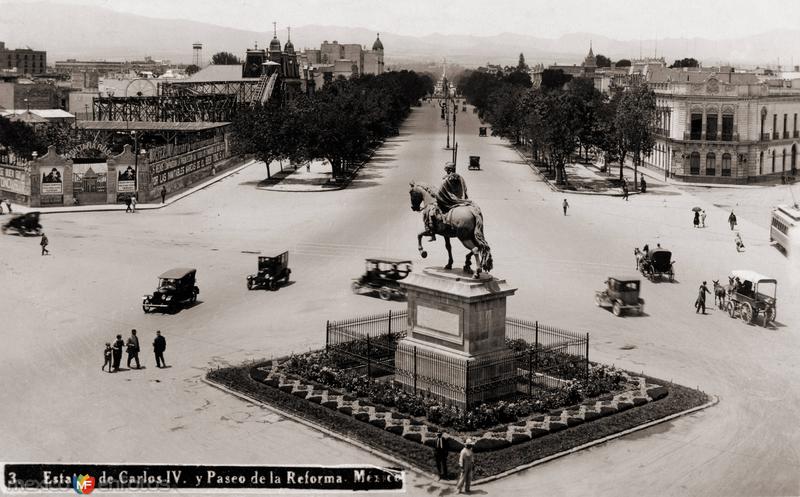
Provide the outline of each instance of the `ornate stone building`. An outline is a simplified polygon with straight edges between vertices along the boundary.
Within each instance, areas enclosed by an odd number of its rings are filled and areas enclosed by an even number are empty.
[[[671,69],[651,70],[646,76],[647,83],[656,92],[659,111],[658,137],[654,151],[645,160],[647,165],[661,169],[669,176],[691,182],[744,183],[773,179],[796,174],[800,141],[798,118],[800,111],[800,80],[760,80],[756,74],[735,72],[731,67],[716,69]]]

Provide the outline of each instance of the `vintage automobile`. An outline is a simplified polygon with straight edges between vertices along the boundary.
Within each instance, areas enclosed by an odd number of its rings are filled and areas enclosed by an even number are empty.
[[[353,281],[351,287],[354,293],[360,294],[363,289],[367,289],[372,291],[376,291],[381,299],[386,300],[405,296],[405,290],[400,286],[399,281],[407,277],[410,273],[412,269],[412,262],[408,260],[385,258],[368,258],[366,261],[366,271],[361,277]]]
[[[169,312],[173,312],[177,311],[179,307],[188,303],[192,303],[196,302],[199,289],[196,285],[196,269],[190,268],[175,268],[162,273],[159,277],[159,285],[152,295],[145,295],[143,298],[142,308],[145,313],[151,312],[157,309],[163,309]]]
[[[479,127],[479,137],[486,137],[487,135],[487,128],[485,127]]]
[[[40,212],[35,211],[22,214],[14,217],[2,226],[3,233],[8,233],[9,231],[24,236],[38,236],[42,234],[42,227],[39,221]]]
[[[252,290],[258,288],[268,288],[274,291],[278,289],[281,281],[285,284],[288,283],[291,270],[288,266],[289,254],[287,251],[273,257],[258,256],[258,272],[247,276],[247,289]]]
[[[675,263],[672,259],[672,252],[663,248],[658,248],[649,252],[649,254],[641,259],[639,266],[642,275],[653,281],[658,277],[668,276],[670,281],[674,281],[674,270],[673,266]]]
[[[761,323],[765,327],[776,318],[776,302],[777,280],[749,270],[736,270],[731,272],[729,279],[730,283],[723,306],[731,318],[739,317],[748,324],[756,322],[760,315]]]
[[[607,289],[595,292],[595,302],[598,307],[611,307],[612,311],[615,316],[620,316],[626,311],[633,311],[640,315],[643,311],[645,301],[639,297],[640,293],[640,280],[635,278],[609,277],[606,281]]]
[[[471,170],[480,170],[480,156],[469,156],[469,162],[468,169]]]

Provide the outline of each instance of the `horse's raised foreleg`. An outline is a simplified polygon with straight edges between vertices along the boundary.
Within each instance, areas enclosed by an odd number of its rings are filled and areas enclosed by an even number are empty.
[[[448,262],[446,266],[445,265],[445,269],[452,269],[453,260],[452,253],[452,248],[450,240],[450,237],[445,237],[445,246],[447,251],[448,257]]]
[[[422,237],[427,235],[429,236],[430,234],[428,230],[424,230],[418,234],[418,249],[422,258],[426,258],[427,256],[427,252],[423,249],[422,242]]]

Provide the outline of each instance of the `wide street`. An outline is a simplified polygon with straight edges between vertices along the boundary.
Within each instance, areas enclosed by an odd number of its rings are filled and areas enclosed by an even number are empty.
[[[390,464],[373,455],[205,385],[200,379],[208,368],[317,348],[324,344],[325,321],[401,308],[405,304],[350,293],[349,282],[363,271],[363,257],[386,255],[413,259],[417,269],[446,262],[443,241],[428,244],[428,260],[419,258],[415,236],[422,228],[421,215],[410,210],[409,180],[439,183],[449,152],[444,150],[445,131],[436,106],[416,107],[397,137],[388,140],[349,188],[334,192],[300,193],[265,191],[255,187],[267,175],[263,164],[252,166],[165,209],[135,213],[107,212],[44,215],[52,256],[39,256],[38,238],[1,237],[3,345],[0,351],[0,459],[7,461],[244,464]],[[618,197],[571,195],[568,216],[561,214],[562,195],[553,192],[499,137],[478,138],[478,119],[471,111],[458,113],[459,171],[466,179],[470,197],[481,207],[495,262],[493,274],[520,288],[509,300],[509,315],[591,334],[590,359],[701,389],[720,398],[717,406],[475,488],[472,493],[494,495],[648,495],[761,496],[800,495],[800,432],[793,427],[800,404],[800,342],[798,338],[800,281],[798,266],[768,244],[767,225],[739,217],[747,251],[737,254],[726,220],[729,213],[696,193],[658,184],[627,202]],[[751,269],[779,278],[777,324],[773,329],[747,325],[711,307],[708,315],[695,314],[693,305],[701,280],[726,280],[731,269]],[[644,316],[618,318],[594,305],[593,296],[609,275],[634,275],[633,249],[647,243],[673,249],[677,282],[643,283]],[[200,303],[175,315],[143,314],[140,297],[155,288],[157,275],[173,266],[197,267]],[[145,369],[109,374],[101,372],[103,345],[120,332],[126,339],[132,327],[140,331]],[[256,252],[270,256],[289,249],[292,284],[275,292],[246,290],[245,277],[256,270]],[[410,471],[408,495],[450,495],[456,489]],[[150,347],[156,328],[166,336],[168,369],[156,369]],[[709,228],[693,229],[691,207],[706,208]],[[468,155],[480,155],[483,171],[466,171]],[[457,241],[453,246],[457,266],[465,253]]]

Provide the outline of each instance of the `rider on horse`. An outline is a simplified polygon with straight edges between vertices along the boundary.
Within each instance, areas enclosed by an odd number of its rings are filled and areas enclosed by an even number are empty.
[[[455,163],[449,161],[445,166],[445,170],[446,174],[443,178],[443,182],[436,195],[437,205],[442,216],[444,216],[454,207],[461,205],[471,205],[468,199],[466,183],[462,176],[455,172]],[[431,223],[435,221],[432,214],[427,222]],[[431,235],[430,241],[435,241],[435,235]]]

